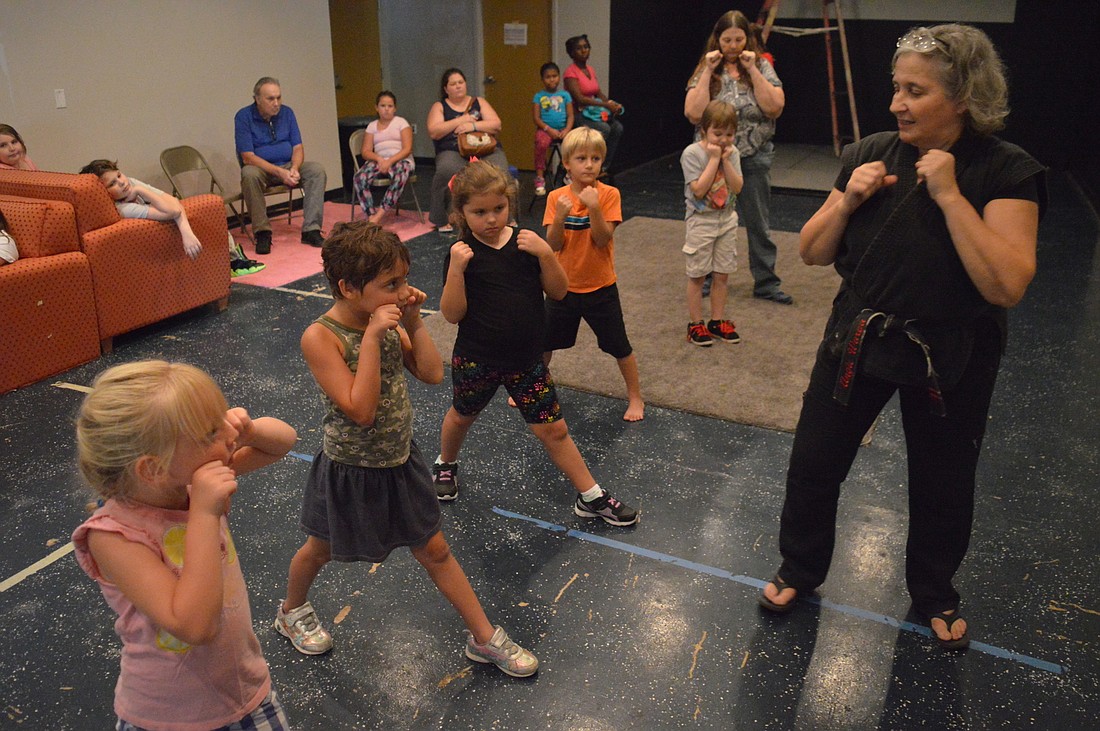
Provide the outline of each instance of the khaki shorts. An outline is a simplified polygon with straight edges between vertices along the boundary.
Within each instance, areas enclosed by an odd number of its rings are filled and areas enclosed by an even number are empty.
[[[688,277],[693,278],[703,277],[712,272],[728,274],[737,271],[736,252],[738,218],[735,209],[731,206],[721,211],[709,211],[693,214],[686,219],[686,232],[685,243],[682,249],[686,259],[686,272]]]

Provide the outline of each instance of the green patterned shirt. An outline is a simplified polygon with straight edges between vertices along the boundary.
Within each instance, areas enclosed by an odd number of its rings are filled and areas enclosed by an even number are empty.
[[[321,393],[328,409],[323,421],[324,442],[323,452],[334,461],[350,465],[377,468],[395,467],[405,463],[409,456],[412,433],[412,409],[405,376],[400,336],[396,330],[389,330],[382,344],[380,357],[381,389],[374,425],[360,426],[345,414],[326,394]],[[334,333],[343,344],[343,357],[352,373],[357,371],[361,344],[365,331],[348,328],[327,316],[321,316],[316,321]]]

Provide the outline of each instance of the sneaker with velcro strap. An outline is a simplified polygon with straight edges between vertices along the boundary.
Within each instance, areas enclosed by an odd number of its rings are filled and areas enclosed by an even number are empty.
[[[618,500],[605,491],[603,495],[590,502],[584,500],[578,493],[574,506],[575,514],[584,518],[599,518],[610,525],[621,526],[628,526],[637,523],[640,516],[639,512]]]
[[[280,602],[274,626],[277,630],[291,641],[296,650],[307,655],[317,655],[325,653],[332,649],[332,639],[329,633],[322,627],[314,609],[307,600],[303,605],[284,613]]]
[[[458,468],[457,462],[445,463],[437,461],[432,466],[432,480],[437,490],[437,498],[441,501],[452,501],[458,497],[458,480],[457,476]]]
[[[503,672],[514,677],[527,677],[534,674],[538,668],[538,660],[532,653],[512,641],[505,630],[498,625],[490,639],[485,644],[478,644],[470,631],[466,629],[467,639],[465,653],[468,658],[476,662],[495,665]]]

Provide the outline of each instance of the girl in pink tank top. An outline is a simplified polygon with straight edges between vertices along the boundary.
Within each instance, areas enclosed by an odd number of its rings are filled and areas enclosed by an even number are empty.
[[[113,367],[100,374],[82,405],[76,425],[80,472],[104,502],[98,510],[72,534],[78,563],[96,581],[109,605],[119,614],[114,627],[123,643],[114,707],[120,729],[151,728],[179,731],[204,731],[239,723],[248,728],[287,729],[286,718],[271,686],[269,672],[253,629],[246,587],[226,518],[239,474],[270,464],[285,455],[297,440],[293,428],[273,417],[252,419],[243,408],[229,408],[222,393],[207,374],[190,365],[147,360]]]

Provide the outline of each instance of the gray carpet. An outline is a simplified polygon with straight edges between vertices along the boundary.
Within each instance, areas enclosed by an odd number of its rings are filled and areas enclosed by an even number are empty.
[[[832,268],[804,266],[797,253],[797,233],[773,232],[772,237],[779,249],[777,270],[783,281],[783,289],[796,299],[793,305],[785,306],[753,298],[744,228],[739,229],[738,271],[731,275],[726,317],[735,321],[743,342],[735,345],[717,343],[706,349],[687,343],[686,277],[681,249],[684,233],[684,221],[634,217],[623,223],[615,233],[616,270],[627,329],[638,360],[643,394],[646,403],[784,431],[795,430],[803,393],[839,279]],[[625,389],[614,359],[598,350],[590,330],[583,323],[576,347],[555,353],[551,371],[558,385],[625,399]],[[445,361],[449,361],[457,328],[445,321],[441,315],[431,315],[425,321]],[[704,300],[704,313],[709,313],[709,300]]]

